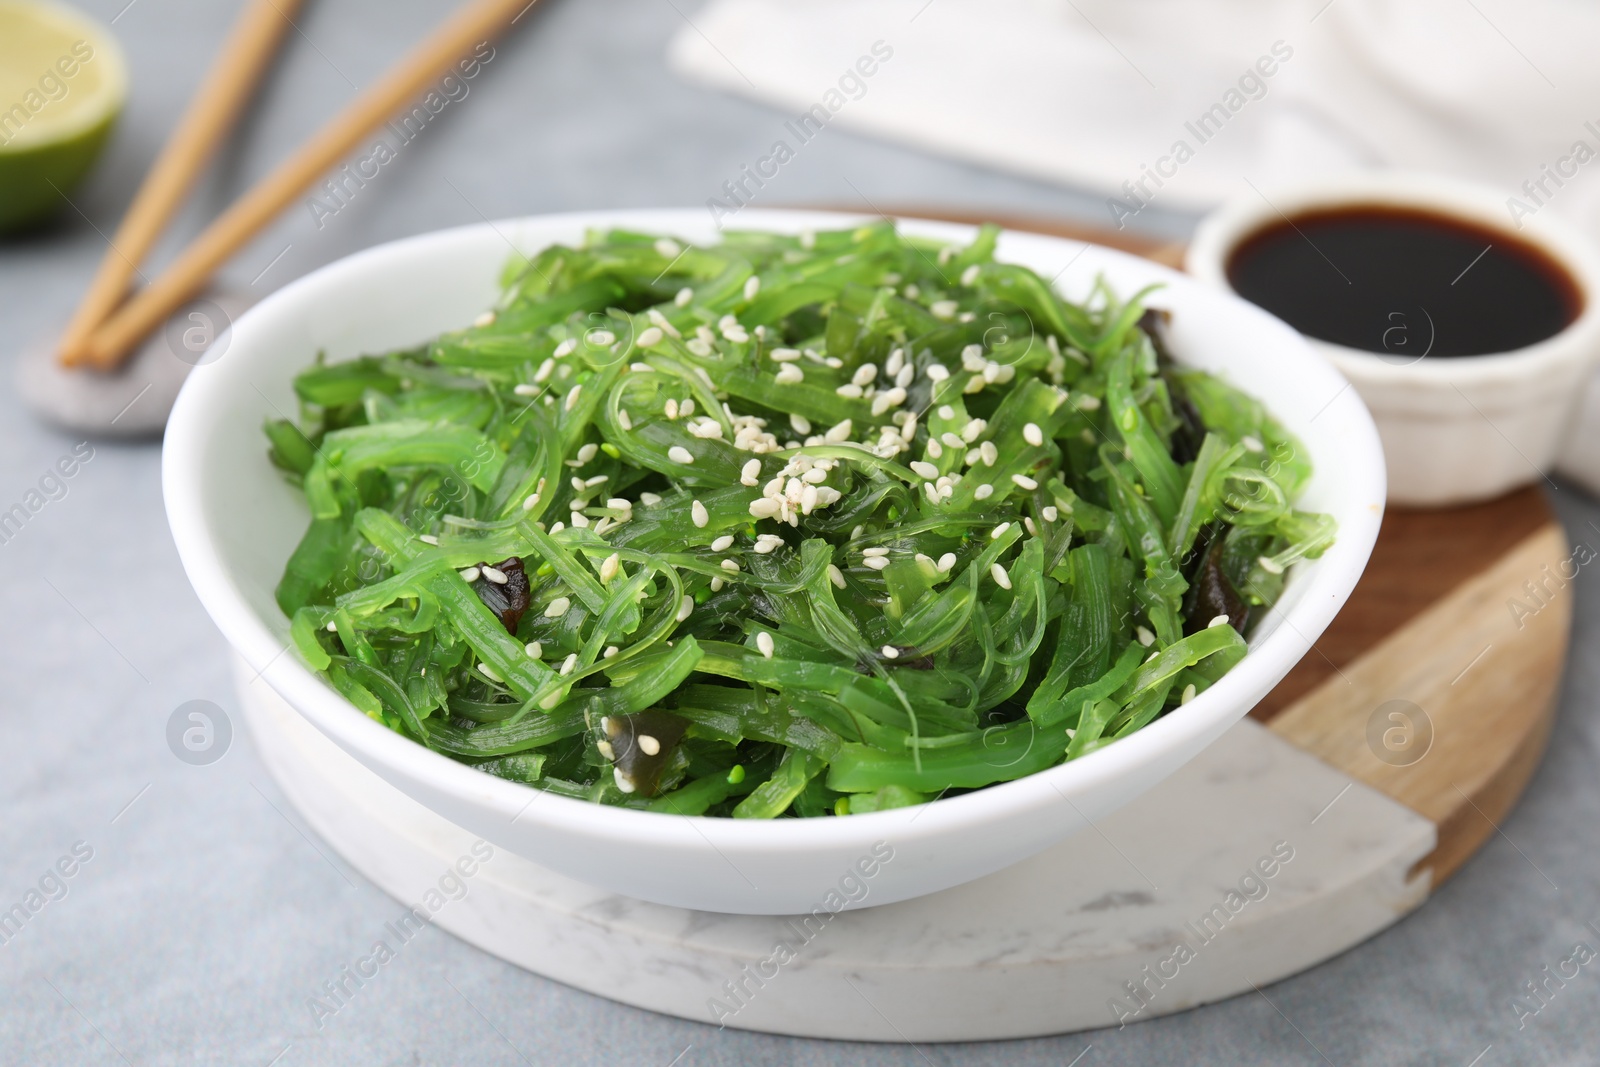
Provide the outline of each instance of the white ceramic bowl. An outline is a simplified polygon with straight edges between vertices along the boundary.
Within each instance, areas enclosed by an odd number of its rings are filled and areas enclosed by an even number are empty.
[[[860,907],[893,902],[965,882],[1024,859],[1098,820],[1173,772],[1252,708],[1311,646],[1353,589],[1375,540],[1384,501],[1384,461],[1368,412],[1338,374],[1285,325],[1248,304],[1148,262],[1102,248],[1012,232],[1001,238],[998,258],[1035,267],[1070,296],[1083,296],[1099,273],[1126,295],[1153,281],[1167,285],[1150,302],[1173,311],[1172,345],[1184,361],[1216,372],[1259,397],[1306,443],[1317,471],[1302,505],[1336,516],[1340,539],[1321,559],[1294,568],[1281,603],[1252,636],[1250,653],[1219,684],[1142,731],[1081,759],[1011,783],[919,807],[857,816],[764,822],[667,816],[573,801],[483,774],[419,746],[363,715],[288,651],[288,626],[271,593],[309,517],[301,497],[267,464],[261,422],[295,410],[290,379],[322,349],[333,360],[410,345],[469,321],[493,302],[509,242],[526,251],[581,239],[587,227],[616,225],[712,242],[717,232],[702,210],[593,212],[530,218],[427,234],[371,249],[322,268],[273,294],[237,321],[223,359],[195,369],[172,411],[164,451],[164,488],[171,527],[187,573],[204,605],[244,661],[306,718],[381,777],[457,824],[552,870],[634,897],[703,911],[797,914],[828,905],[831,893],[881,841],[894,851],[892,860],[877,867]],[[747,211],[740,226],[792,232],[857,224],[860,218],[816,213]],[[970,227],[906,220],[904,230],[953,241],[970,240]]]
[[[1443,505],[1490,498],[1535,480],[1558,463],[1600,351],[1600,256],[1586,236],[1544,214],[1514,220],[1507,210],[1506,192],[1432,174],[1379,171],[1278,186],[1243,194],[1204,219],[1188,249],[1185,266],[1197,279],[1232,293],[1226,266],[1236,246],[1258,231],[1302,212],[1350,206],[1399,207],[1454,217],[1512,235],[1540,249],[1568,271],[1583,303],[1578,317],[1556,336],[1514,351],[1475,357],[1398,362],[1336,344],[1308,338],[1313,348],[1329,358],[1351,382],[1374,415],[1387,457],[1390,501],[1415,505]],[[1570,462],[1600,478],[1600,460],[1580,455]]]

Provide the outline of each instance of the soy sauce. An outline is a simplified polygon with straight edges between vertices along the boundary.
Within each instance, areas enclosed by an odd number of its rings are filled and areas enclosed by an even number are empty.
[[[1543,251],[1505,231],[1482,227],[1445,215],[1402,209],[1359,207],[1306,213],[1259,230],[1237,246],[1226,267],[1233,290],[1310,337],[1377,354],[1391,362],[1413,362],[1421,358],[1454,358],[1512,351],[1555,336],[1575,319],[1583,306],[1579,291],[1567,272]]]

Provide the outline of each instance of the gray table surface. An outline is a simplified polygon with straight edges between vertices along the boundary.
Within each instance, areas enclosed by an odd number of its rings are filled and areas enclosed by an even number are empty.
[[[1600,980],[1590,965],[1521,1028],[1511,1003],[1522,983],[1584,941],[1600,946],[1600,853],[1595,847],[1600,801],[1592,688],[1600,667],[1600,577],[1587,568],[1577,579],[1577,623],[1556,735],[1537,778],[1503,831],[1423,909],[1360,948],[1263,992],[1123,1030],[993,1044],[907,1047],[809,1041],[727,1031],[624,1007],[521,971],[431,928],[351,1006],[318,1030],[305,1004],[317,983],[364,946],[393,903],[321,848],[279,794],[243,735],[220,763],[196,768],[174,759],[163,734],[171,711],[192,698],[234,707],[224,644],[185,582],[161,512],[158,445],[98,445],[93,458],[0,553],[0,799],[0,906],[19,900],[78,841],[94,854],[0,955],[0,1062],[35,1064],[679,1064],[1092,1064],[1101,1063],[1596,1063]],[[323,228],[296,209],[234,261],[227,279],[261,294],[320,264],[372,243],[487,217],[595,207],[699,204],[771,141],[782,115],[677,83],[664,65],[664,44],[697,6],[684,0],[547,0],[423,138]],[[104,247],[104,241],[239,5],[188,0],[81,0],[115,27],[130,54],[134,87],[130,110],[107,158],[60,229],[0,247],[0,317],[7,355],[63,322]],[[430,29],[443,5],[412,0],[322,0],[308,4],[279,68],[172,235],[180,241]],[[761,195],[769,203],[919,203],[1097,218],[1098,199],[939,160],[829,129]],[[21,499],[77,440],[36,423],[7,388],[0,389],[0,510]],[[1598,544],[1600,509],[1572,489],[1553,493],[1574,538]],[[1181,235],[1193,220],[1145,215],[1140,222]]]

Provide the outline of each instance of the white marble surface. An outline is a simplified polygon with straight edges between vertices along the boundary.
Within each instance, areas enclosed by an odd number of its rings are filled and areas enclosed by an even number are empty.
[[[890,1041],[957,1041],[1060,1033],[1149,1018],[1220,999],[1313,966],[1391,924],[1426,899],[1426,879],[1407,881],[1407,872],[1435,843],[1433,824],[1293,748],[1253,721],[1242,722],[1178,774],[1095,828],[1008,870],[920,899],[831,915],[823,900],[809,920],[693,912],[636,901],[573,881],[485,843],[403,795],[343,752],[240,666],[240,702],[263,760],[302,815],[352,866],[406,905],[418,905],[436,924],[479,947],[537,973],[637,1006],[739,1028],[808,1036]],[[871,878],[857,874],[843,889],[870,902]]]

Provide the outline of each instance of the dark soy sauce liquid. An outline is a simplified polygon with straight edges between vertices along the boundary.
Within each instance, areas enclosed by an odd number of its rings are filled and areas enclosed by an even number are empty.
[[[1513,351],[1556,335],[1575,319],[1583,306],[1578,289],[1566,271],[1541,250],[1504,231],[1481,227],[1449,216],[1405,209],[1361,207],[1309,212],[1272,225],[1246,238],[1232,253],[1226,270],[1234,291],[1282,319],[1306,336],[1378,354],[1390,362],[1408,363],[1423,358],[1452,358]]]

